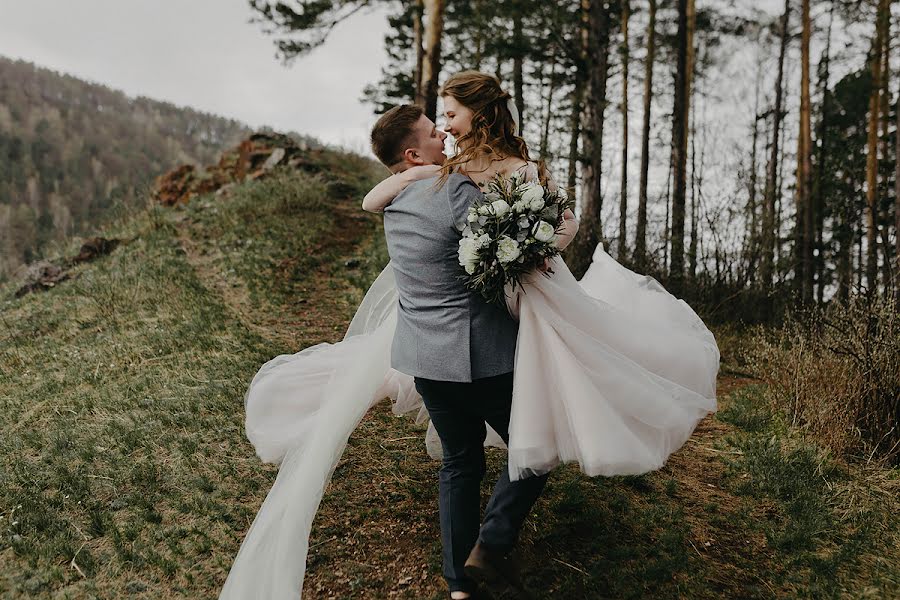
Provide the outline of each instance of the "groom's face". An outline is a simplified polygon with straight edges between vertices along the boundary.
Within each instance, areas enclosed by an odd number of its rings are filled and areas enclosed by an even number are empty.
[[[415,164],[428,165],[442,165],[446,159],[444,152],[444,141],[447,136],[443,131],[439,131],[436,126],[428,117],[422,114],[414,127],[415,137],[414,144],[406,154],[409,160]]]

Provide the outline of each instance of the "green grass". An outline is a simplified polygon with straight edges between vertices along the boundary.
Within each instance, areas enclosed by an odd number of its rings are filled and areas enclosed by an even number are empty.
[[[319,174],[282,173],[269,180],[244,184],[223,197],[204,197],[179,210],[152,208],[105,233],[128,240],[109,257],[76,268],[73,279],[47,292],[12,300],[12,285],[3,288],[0,309],[0,598],[215,598],[246,530],[274,478],[274,468],[260,464],[243,433],[243,392],[258,367],[272,356],[340,338],[365,289],[387,260],[378,220],[358,213],[359,196],[376,174],[362,163],[342,166],[347,157],[332,157]],[[805,439],[768,406],[763,387],[729,377],[720,410],[662,470],[644,476],[588,479],[571,466],[555,471],[521,538],[529,582],[549,598],[655,598],[888,597],[900,595],[898,471],[839,461]],[[384,404],[372,410],[355,432],[323,502],[312,533],[305,598],[442,598],[436,466],[424,453],[423,428],[391,415]],[[503,465],[503,452],[491,451],[484,496]]]
[[[120,594],[143,587],[158,588],[164,580],[176,591],[208,586],[220,576],[216,552],[238,535],[254,511],[241,500],[268,485],[269,475],[247,455],[242,433],[241,397],[247,381],[270,352],[265,342],[237,322],[225,305],[201,284],[165,228],[147,232],[108,258],[82,269],[79,278],[46,294],[28,296],[5,307],[0,387],[0,504],[3,508],[1,553],[16,564],[2,570],[2,579],[13,594],[32,596],[65,587],[76,594]]]
[[[286,173],[265,181],[240,186],[227,199],[208,197],[180,212],[155,208],[106,234],[131,240],[108,257],[76,268],[73,279],[47,292],[12,300],[9,286],[0,319],[0,597],[120,597],[128,594],[150,598],[210,595],[221,583],[238,544],[272,480],[274,468],[260,464],[243,435],[243,392],[259,365],[278,353],[295,350],[268,339],[235,313],[210,272],[204,279],[189,259],[178,236],[189,235],[199,254],[227,256],[212,265],[233,288],[246,288],[249,298],[283,316],[290,287],[308,285],[314,269],[336,258],[316,249],[327,245],[338,225],[334,206],[357,206],[358,199],[329,203],[321,177]],[[303,258],[302,267],[281,277],[276,265],[289,255]],[[370,237],[377,222],[368,218],[362,233]],[[246,240],[253,251],[236,252],[238,240]],[[279,289],[264,288],[266,282],[279,282]],[[333,317],[345,321],[347,312]]]
[[[731,436],[728,441],[741,452],[740,458],[729,461],[727,482],[733,491],[750,502],[767,502],[772,506],[765,519],[754,520],[751,525],[763,532],[769,548],[775,555],[772,583],[789,589],[798,597],[837,597],[848,594],[886,597],[900,593],[900,530],[896,519],[900,478],[897,471],[840,462],[823,449],[793,431],[780,415],[769,412],[761,386],[748,386],[734,394],[728,407],[718,417],[742,428],[742,434]]]

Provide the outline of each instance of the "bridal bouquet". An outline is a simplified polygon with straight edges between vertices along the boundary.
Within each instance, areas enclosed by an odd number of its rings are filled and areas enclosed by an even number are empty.
[[[515,173],[508,178],[498,175],[489,183],[487,192],[470,207],[458,252],[459,262],[466,272],[464,279],[467,288],[477,292],[487,301],[502,307],[506,306],[505,286],[512,284],[512,289],[521,284],[522,276],[542,265],[545,260],[560,253],[555,244],[558,230],[563,223],[565,210],[573,206],[563,190],[551,191],[535,181],[525,181],[523,176]]]

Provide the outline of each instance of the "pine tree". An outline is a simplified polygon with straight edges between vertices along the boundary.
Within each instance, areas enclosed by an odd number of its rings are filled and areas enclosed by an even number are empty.
[[[812,259],[813,221],[811,186],[812,182],[811,171],[812,147],[810,105],[810,58],[809,51],[811,32],[809,0],[801,0],[801,11],[802,32],[801,39],[801,75],[800,128],[798,137],[797,180],[797,237],[796,241],[797,253],[795,280],[800,301],[808,304],[812,302],[813,277]]]
[[[421,86],[417,94],[417,102],[423,106],[426,116],[433,121],[436,119],[438,88],[438,81],[441,69],[441,47],[446,5],[446,0],[425,0],[424,54],[421,81]]]
[[[778,167],[780,163],[780,134],[783,117],[783,83],[785,58],[789,37],[790,0],[785,0],[784,12],[779,25],[780,46],[775,91],[775,104],[772,111],[772,139],[767,169],[762,222],[762,257],[760,271],[760,277],[764,294],[769,294],[772,289],[775,264],[775,253],[777,236],[776,199],[778,187]]]
[[[628,23],[630,16],[629,0],[622,0],[621,29],[623,38],[620,52],[622,64],[622,97],[621,101],[622,127],[622,142],[620,188],[619,227],[618,252],[618,258],[620,262],[626,260],[626,224],[628,200],[627,188],[628,184],[628,79],[630,55],[629,50]]]
[[[611,6],[600,0],[583,0],[588,17],[587,51],[585,65],[587,69],[583,138],[585,158],[579,233],[569,255],[571,268],[578,276],[586,270],[595,247],[602,238],[601,212],[602,208],[602,172],[604,116],[607,99],[607,87],[609,71],[609,44],[611,29]]]
[[[690,81],[688,68],[689,26],[689,11],[693,0],[678,0],[678,31],[676,39],[676,75],[672,146],[673,150],[673,174],[672,224],[670,244],[671,252],[669,276],[671,291],[679,296],[683,292],[684,269],[684,235],[686,196],[686,162],[688,130],[689,90]]]
[[[876,16],[876,24],[870,59],[872,85],[869,98],[869,119],[867,129],[866,197],[867,204],[866,217],[866,281],[869,294],[877,294],[878,258],[879,185],[878,170],[878,130],[880,122],[882,83],[882,54],[885,43],[886,24],[889,18],[888,0],[879,0]]]
[[[649,0],[649,20],[647,30],[647,55],[645,59],[645,70],[643,104],[643,127],[642,132],[639,200],[635,246],[635,262],[638,269],[643,269],[646,265],[647,192],[649,168],[649,143],[651,123],[652,89],[653,71],[656,47],[656,20],[657,4],[656,0]]]
[[[265,25],[267,34],[277,36],[275,42],[281,58],[288,62],[305,55],[323,44],[336,26],[361,10],[372,5],[372,0],[296,0],[292,2],[286,2],[275,0],[249,0],[249,5],[255,13],[255,20]]]

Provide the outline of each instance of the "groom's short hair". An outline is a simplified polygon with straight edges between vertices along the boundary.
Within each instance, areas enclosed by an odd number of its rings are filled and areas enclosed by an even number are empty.
[[[373,152],[384,165],[389,168],[403,161],[403,152],[417,142],[414,138],[416,124],[424,113],[423,109],[416,105],[401,105],[390,109],[383,114],[374,125],[371,134],[371,143]]]

